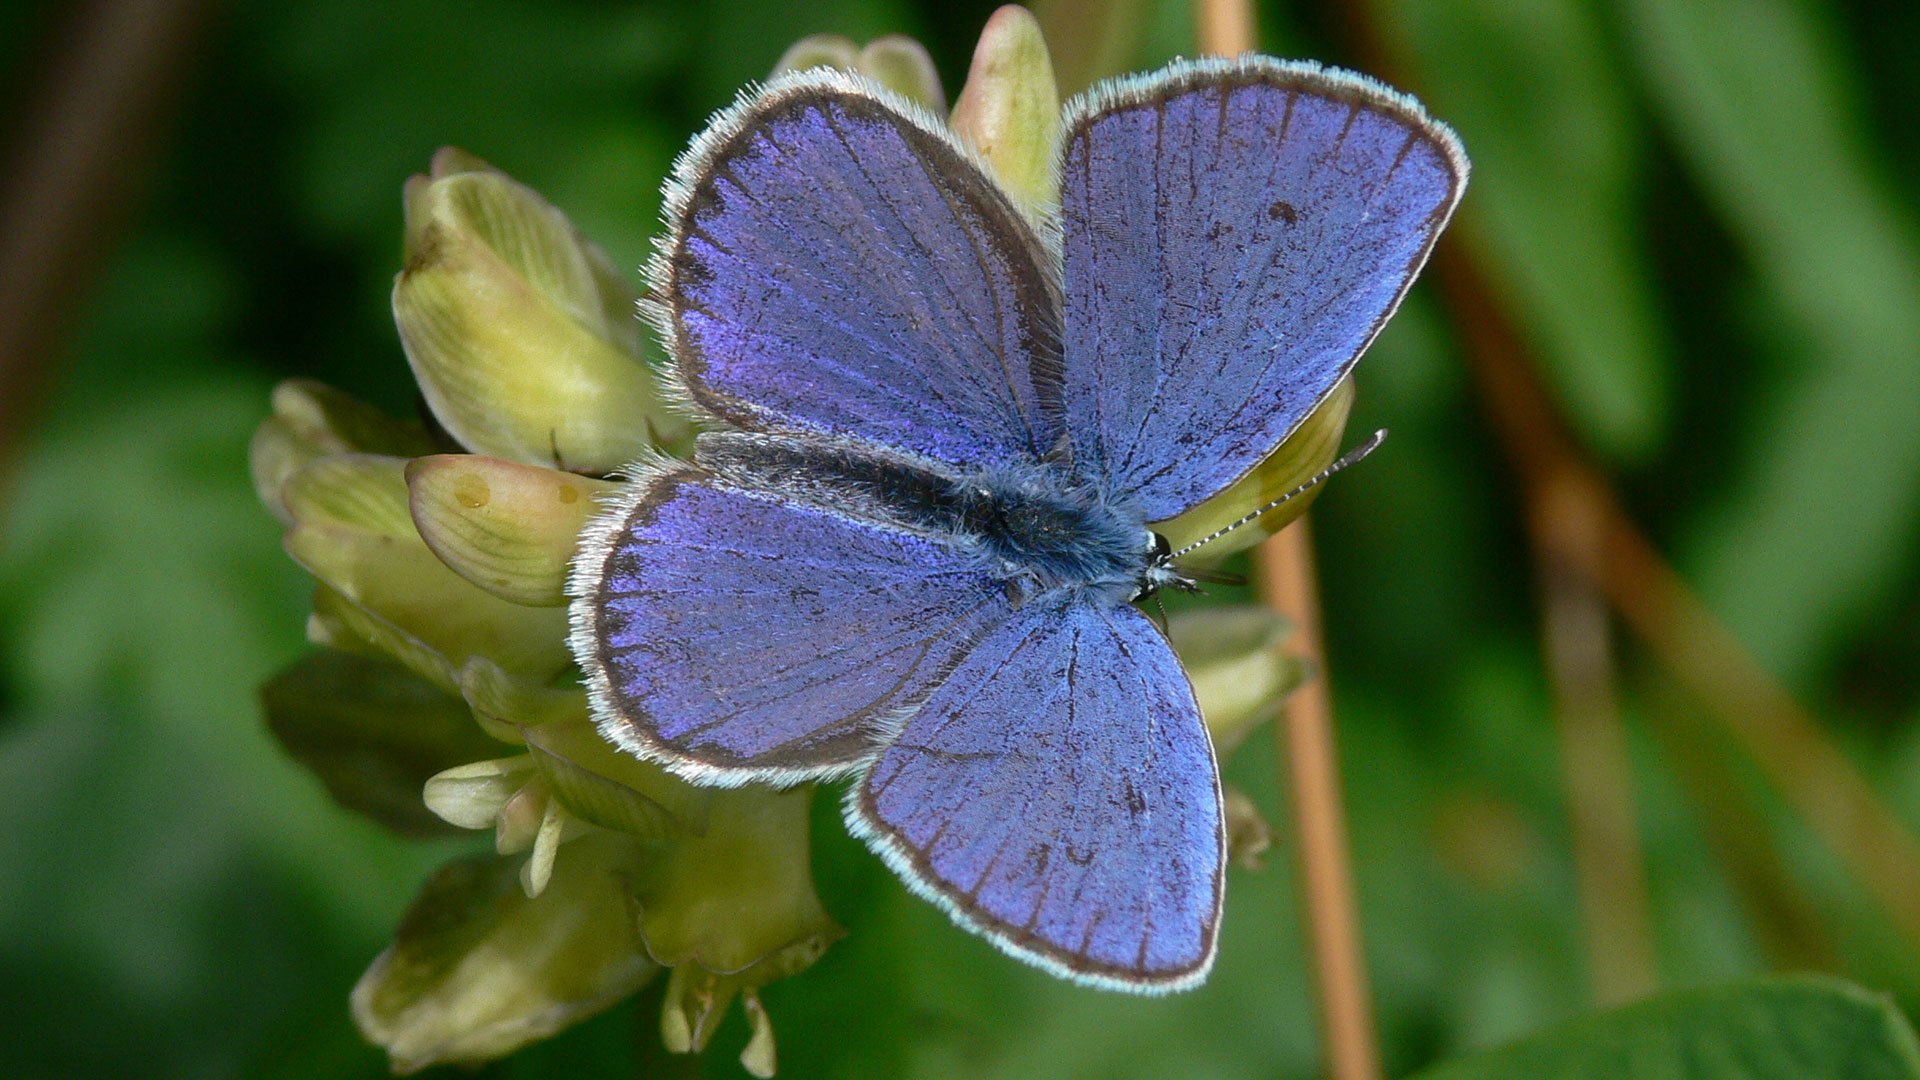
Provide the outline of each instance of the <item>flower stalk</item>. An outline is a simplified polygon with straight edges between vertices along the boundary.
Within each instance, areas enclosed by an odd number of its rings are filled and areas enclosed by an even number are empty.
[[[1269,527],[1280,529],[1256,554],[1261,600],[1297,626],[1296,655],[1319,673],[1288,698],[1274,730],[1283,786],[1291,796],[1298,839],[1297,860],[1310,952],[1314,961],[1325,1055],[1332,1080],[1378,1080],[1382,1071],[1353,885],[1332,720],[1331,697],[1320,631],[1320,611],[1310,531],[1303,516],[1286,528],[1284,520]],[[1195,8],[1201,51],[1230,56],[1256,49],[1254,16],[1249,0],[1202,0]],[[1337,395],[1351,396],[1351,381]],[[1345,424],[1334,425],[1335,439]]]

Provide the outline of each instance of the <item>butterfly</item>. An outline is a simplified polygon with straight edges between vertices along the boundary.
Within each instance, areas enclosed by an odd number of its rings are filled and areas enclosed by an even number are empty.
[[[1154,75],[1109,81],[1068,103],[1057,153],[1059,206],[1036,212],[1005,194],[982,159],[929,113],[865,78],[821,69],[780,77],[717,115],[674,166],[644,308],[671,356],[669,382],[707,426],[690,460],[646,461],[584,534],[571,585],[572,640],[601,732],[614,743],[695,783],[721,786],[848,779],[845,820],[911,888],[1011,955],[1087,985],[1155,994],[1197,985],[1213,964],[1222,909],[1225,841],[1217,764],[1189,680],[1160,629],[1134,602],[1194,582],[1149,523],[1173,518],[1224,490],[1266,458],[1337,386],[1401,301],[1461,195],[1468,165],[1455,135],[1412,100],[1359,75],[1251,56],[1177,63]]]

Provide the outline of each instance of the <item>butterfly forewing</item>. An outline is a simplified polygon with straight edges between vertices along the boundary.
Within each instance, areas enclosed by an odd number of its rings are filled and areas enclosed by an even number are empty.
[[[821,69],[783,79],[720,117],[681,161],[669,190],[667,243],[651,270],[654,311],[689,396],[702,408],[740,427],[850,437],[960,465],[1038,458],[1058,440],[1058,300],[1046,253],[1026,220],[939,123],[871,82]]]
[[[1397,305],[1459,198],[1467,169],[1453,136],[1411,101],[1354,76],[1258,58],[1176,65],[1158,76],[1107,83],[1072,104],[1062,149],[1066,408],[1077,468],[1138,501],[1149,520],[1169,519],[1222,490],[1270,453],[1340,381]]]

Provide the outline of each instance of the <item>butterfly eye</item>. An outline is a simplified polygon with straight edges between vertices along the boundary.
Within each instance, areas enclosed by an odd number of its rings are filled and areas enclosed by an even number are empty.
[[[1162,563],[1168,561],[1172,552],[1170,542],[1164,535],[1155,532],[1151,533],[1153,554],[1153,562]]]

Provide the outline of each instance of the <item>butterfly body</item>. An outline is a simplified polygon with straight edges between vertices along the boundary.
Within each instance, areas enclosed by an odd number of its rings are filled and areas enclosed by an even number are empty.
[[[651,268],[648,313],[675,361],[675,382],[696,414],[723,429],[702,436],[691,461],[647,461],[585,534],[573,576],[573,643],[603,735],[699,784],[792,783],[850,777],[846,821],[916,891],[1015,957],[1096,987],[1156,993],[1197,985],[1213,963],[1224,885],[1225,833],[1217,767],[1190,683],[1162,634],[1131,601],[1189,582],[1149,523],[1182,514],[1245,476],[1334,389],[1397,305],[1459,197],[1467,168],[1454,137],[1409,99],[1346,73],[1252,57],[1178,64],[1157,76],[1108,84],[1069,104],[1057,157],[1062,189],[1057,216],[1023,210],[940,121],[868,81],[822,70],[782,78],[719,115],[678,164],[667,190],[667,233]]]
[[[1166,541],[1151,530],[1137,509],[1055,462],[1029,462],[961,470],[868,448],[813,439],[727,433],[704,436],[697,459],[737,481],[775,490],[852,516],[890,524],[935,538],[979,562],[983,572],[1002,579],[1011,595],[1023,599],[1056,590],[1066,590],[1115,603],[1136,599],[1184,578],[1164,564]]]

